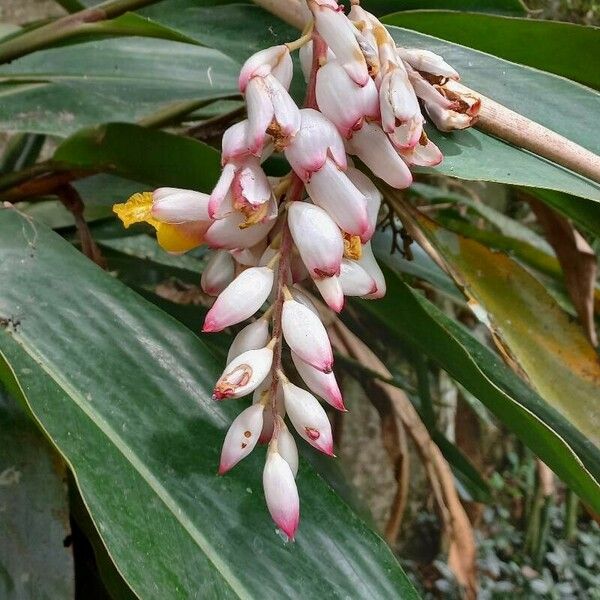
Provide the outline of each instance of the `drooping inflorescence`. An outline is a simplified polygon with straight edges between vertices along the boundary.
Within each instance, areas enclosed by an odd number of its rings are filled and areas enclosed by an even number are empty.
[[[346,295],[374,299],[385,295],[385,281],[369,244],[375,230],[382,197],[374,181],[377,177],[398,190],[412,184],[411,165],[432,166],[443,160],[440,151],[426,135],[421,107],[440,131],[467,128],[478,117],[479,101],[454,86],[459,74],[439,56],[426,50],[399,48],[379,20],[354,2],[347,16],[335,0],[307,0],[315,21],[298,41],[267,48],[251,56],[242,67],[238,84],[247,106],[247,118],[231,126],[222,137],[222,173],[211,195],[169,187],[139,194],[113,208],[126,225],[144,220],[156,229],[159,243],[170,252],[184,252],[205,243],[214,250],[200,278],[202,290],[216,298],[204,321],[203,332],[216,332],[253,318],[234,338],[223,373],[214,386],[213,398],[218,401],[253,395],[253,401],[233,422],[225,438],[218,472],[223,475],[251,452],[258,443],[269,443],[262,481],[268,508],[278,527],[293,540],[299,521],[299,498],[295,482],[299,459],[295,440],[285,423],[286,416],[298,435],[324,454],[333,455],[332,429],[318,397],[338,410],[346,410],[333,370],[333,354],[325,326],[305,289],[312,284],[333,311],[340,312]],[[307,86],[305,107],[300,109],[288,92],[294,71],[290,52],[298,48]],[[268,178],[261,164],[274,152],[283,153],[292,170],[285,177]],[[292,364],[308,390],[293,384],[282,369],[283,344],[290,350]],[[360,170],[350,157],[359,159]]]

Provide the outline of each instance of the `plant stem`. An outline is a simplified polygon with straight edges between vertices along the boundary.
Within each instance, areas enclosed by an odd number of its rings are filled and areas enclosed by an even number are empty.
[[[594,181],[600,183],[600,157],[572,141],[486,97],[474,90],[462,86],[464,90],[480,97],[482,101],[479,120],[474,126],[487,133],[538,155]],[[311,17],[304,4],[299,0],[254,0],[254,2],[298,29],[303,29]]]
[[[0,64],[12,61],[20,57],[52,45],[57,42],[62,41],[94,29],[92,24],[114,18],[122,14],[154,3],[159,0],[110,0],[97,6],[68,15],[34,29],[12,37],[0,45]]]
[[[571,489],[568,489],[566,497],[565,514],[564,536],[567,541],[570,542],[574,541],[577,528],[577,520],[579,504],[579,499]]]
[[[277,272],[277,292],[276,299],[273,305],[273,316],[272,320],[273,326],[272,339],[276,340],[273,349],[272,378],[269,395],[274,422],[274,429],[273,438],[277,439],[280,426],[278,418],[277,397],[277,391],[280,379],[282,348],[282,310],[290,274],[290,262],[292,245],[291,234],[288,226],[286,213],[281,235],[281,244],[279,252],[279,262]],[[298,177],[294,174],[285,201],[296,201],[300,199],[304,185]]]

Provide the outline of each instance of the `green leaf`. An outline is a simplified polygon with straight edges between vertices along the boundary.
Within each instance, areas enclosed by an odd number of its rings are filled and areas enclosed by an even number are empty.
[[[295,597],[312,598],[353,596],[414,598],[418,597],[383,540],[368,529],[304,461],[301,465],[298,481],[302,503],[302,524],[295,543],[286,545],[275,532],[265,507],[260,481],[264,449],[258,448],[227,477],[219,478],[215,473],[224,432],[244,402],[213,403],[209,392],[221,369],[200,338],[91,263],[66,242],[42,226],[7,209],[0,212],[1,289],[0,314],[20,314],[20,327],[0,332],[0,345],[4,358],[0,376],[24,399],[72,468],[86,506],[108,550],[128,584],[141,598],[179,599],[183,597],[247,598]]]
[[[72,46],[44,50],[16,60],[10,64],[0,66],[0,130],[21,131],[67,136],[80,128],[109,121],[137,121],[174,102],[209,100],[237,94],[237,77],[239,66],[233,61],[215,50],[182,43],[146,38],[119,38],[79,44],[75,50]]]
[[[495,334],[495,339],[502,343],[503,351],[520,366],[543,398],[575,426],[595,444],[600,443],[600,420],[596,415],[596,407],[600,392],[600,364],[597,354],[586,338],[579,324],[573,322],[558,306],[542,284],[520,265],[502,253],[494,252],[476,241],[463,237],[443,228],[424,216],[418,216],[417,220],[421,229],[449,267],[451,274],[472,302],[479,305],[477,312]]]
[[[386,16],[383,22],[431,35],[494,55],[518,63],[560,75],[596,89],[600,88],[600,71],[592,57],[600,55],[600,29],[576,24],[530,19],[455,12],[448,10],[419,10],[412,12],[403,12]]]
[[[0,174],[16,171],[27,167],[35,163],[40,153],[45,140],[45,136],[33,134],[18,134],[11,137],[6,145],[6,148],[0,160]]]
[[[472,11],[499,14],[522,15],[526,12],[523,3],[518,0],[363,0],[363,4],[364,8],[378,15],[384,15],[398,11],[407,11],[419,9],[426,9],[430,10],[441,9],[445,9],[455,11]]]
[[[64,544],[70,532],[65,466],[16,401],[8,396],[0,385],[0,442],[2,449],[0,456],[0,528],[2,535],[0,546],[0,597],[7,600],[38,600],[42,598],[74,598],[74,570],[72,550]],[[13,321],[3,326],[18,327],[18,318],[13,317]]]
[[[215,184],[220,171],[220,161],[219,154],[214,148],[191,138],[186,138],[130,124],[111,123],[100,127],[83,130],[63,142],[57,149],[54,155],[55,160],[69,165],[75,168],[109,171],[122,177],[158,186],[170,186],[194,189],[209,192]]]
[[[382,300],[360,302],[364,310],[378,318],[399,341],[408,340],[430,357],[477,398],[510,430],[535,452],[556,474],[596,510],[600,509],[600,451],[569,422],[520,379],[490,350],[473,337],[467,330],[444,314],[420,294],[410,288],[391,270],[384,268],[389,291]]]

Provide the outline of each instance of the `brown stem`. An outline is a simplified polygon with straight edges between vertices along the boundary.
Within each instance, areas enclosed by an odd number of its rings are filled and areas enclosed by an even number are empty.
[[[56,188],[56,193],[62,203],[69,212],[73,215],[78,233],[81,241],[82,251],[85,255],[102,268],[106,268],[106,262],[99,248],[95,242],[83,214],[84,210],[84,204],[79,194],[75,188],[70,185],[66,184]]]
[[[321,65],[321,61],[325,59],[327,55],[327,46],[321,36],[314,30],[312,37],[313,45],[313,53],[311,71],[306,93],[306,97],[304,105],[308,108],[318,109],[316,98],[316,79],[318,70]]]
[[[465,86],[461,86],[463,90],[479,96],[482,100],[479,120],[475,126],[485,132],[554,162],[596,182],[600,182],[600,157],[568,139],[525,117]],[[300,0],[254,0],[254,2],[293,26],[303,29],[311,17]]]
[[[269,394],[274,420],[274,431],[273,436],[276,440],[280,426],[278,418],[277,393],[280,378],[282,347],[282,313],[285,296],[285,291],[290,279],[290,264],[292,245],[291,235],[287,222],[286,214],[282,230],[277,273],[277,293],[273,308],[273,338],[275,342],[273,349],[272,379]],[[300,199],[304,185],[298,176],[293,175],[289,190],[285,197],[286,201],[296,201]]]
[[[0,192],[0,200],[13,203],[48,194],[52,194],[56,193],[56,189],[75,180],[88,176],[95,172],[91,170],[74,170],[61,171],[47,174],[24,182],[3,192]]]

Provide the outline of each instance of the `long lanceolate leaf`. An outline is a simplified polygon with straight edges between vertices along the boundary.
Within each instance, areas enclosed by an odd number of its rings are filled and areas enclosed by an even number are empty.
[[[389,550],[305,463],[299,473],[303,498],[303,525],[295,544],[285,544],[276,532],[264,507],[259,475],[262,448],[237,467],[234,476],[220,479],[215,472],[225,427],[239,408],[237,401],[215,405],[209,395],[218,367],[207,347],[189,330],[90,263],[70,245],[45,228],[8,209],[0,211],[0,279],[0,315],[17,319],[0,333],[0,348],[3,357],[0,377],[26,401],[35,418],[68,461],[97,528],[109,552],[126,580],[141,598],[206,598],[345,597],[417,597]]]
[[[600,509],[600,452],[597,447],[517,376],[490,350],[473,337],[467,330],[445,315],[431,303],[410,288],[392,271],[385,268],[388,292],[385,298],[376,302],[363,302],[362,306],[388,327],[391,334],[400,340],[407,339],[434,360],[478,399],[543,460],[573,489],[596,510]]]

